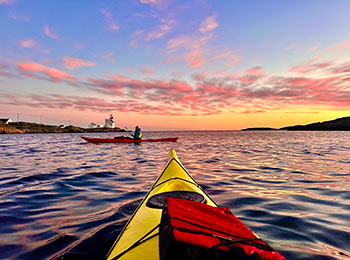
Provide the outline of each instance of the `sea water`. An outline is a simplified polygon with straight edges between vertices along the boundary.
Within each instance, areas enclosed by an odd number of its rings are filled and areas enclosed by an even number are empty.
[[[219,205],[227,207],[251,229],[288,259],[350,259],[350,132],[301,132],[267,131],[246,132],[234,131],[201,131],[197,132],[144,132],[143,138],[179,137],[177,142],[130,144],[89,144],[80,138],[81,134],[46,134],[0,135],[0,259],[103,259],[126,222],[162,170],[167,160],[169,149],[174,148],[183,164],[202,187]],[[84,134],[93,137],[113,137],[116,133]]]

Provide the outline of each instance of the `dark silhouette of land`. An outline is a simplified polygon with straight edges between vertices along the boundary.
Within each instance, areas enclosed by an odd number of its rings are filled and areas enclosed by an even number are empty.
[[[23,122],[13,122],[6,124],[0,121],[0,134],[13,134],[36,133],[76,133],[99,132],[126,132],[126,130],[117,127],[113,128],[83,128],[75,126],[70,125],[66,126],[60,126],[40,124],[35,123]]]
[[[313,123],[305,125],[299,125],[283,127],[278,129],[265,127],[258,127],[242,129],[241,131],[266,131],[277,130],[298,131],[350,131],[350,116],[348,117],[339,118],[337,119],[328,121]]]

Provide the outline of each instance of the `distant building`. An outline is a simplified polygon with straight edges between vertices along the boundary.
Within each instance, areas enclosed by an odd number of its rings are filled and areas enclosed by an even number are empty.
[[[108,128],[114,128],[115,126],[114,119],[112,114],[110,114],[110,118],[109,119],[105,119],[105,127]]]
[[[88,125],[88,128],[114,128],[115,126],[114,119],[112,114],[109,115],[111,116],[107,119],[105,119],[105,123],[104,125],[96,124],[92,122]]]
[[[91,122],[88,126],[88,128],[97,128],[98,127],[95,123]]]
[[[1,119],[0,120],[0,121],[6,124],[8,124],[14,122],[9,118],[3,118]]]

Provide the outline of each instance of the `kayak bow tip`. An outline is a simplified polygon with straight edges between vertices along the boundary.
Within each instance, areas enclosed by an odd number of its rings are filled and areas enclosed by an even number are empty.
[[[172,158],[179,160],[178,159],[177,155],[174,149],[171,149],[169,153],[169,159],[173,159]]]

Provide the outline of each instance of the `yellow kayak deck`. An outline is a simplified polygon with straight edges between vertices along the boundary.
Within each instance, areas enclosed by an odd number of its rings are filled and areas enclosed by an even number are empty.
[[[187,191],[200,193],[204,198],[207,204],[213,206],[217,206],[213,200],[205,193],[190,175],[180,162],[174,150],[172,149],[169,155],[169,160],[162,172],[148,193],[129,220],[114,244],[108,255],[108,260],[125,259],[131,260],[134,259],[150,259],[155,260],[159,259],[159,245],[158,226],[161,219],[162,209],[148,207],[147,204],[148,199],[157,194],[175,191]]]

